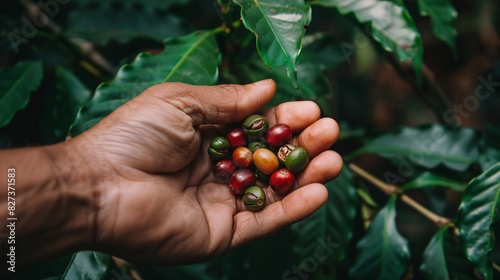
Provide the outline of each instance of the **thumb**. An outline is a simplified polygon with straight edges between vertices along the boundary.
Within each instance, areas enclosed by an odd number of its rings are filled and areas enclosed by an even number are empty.
[[[194,122],[194,126],[198,126],[202,124],[222,124],[240,121],[249,115],[256,112],[272,99],[276,89],[276,84],[272,79],[268,79],[245,85],[231,84],[224,84],[213,86],[198,86],[179,83],[166,83],[158,86],[163,88],[158,91],[161,95],[166,94],[171,103],[187,114],[190,115]]]

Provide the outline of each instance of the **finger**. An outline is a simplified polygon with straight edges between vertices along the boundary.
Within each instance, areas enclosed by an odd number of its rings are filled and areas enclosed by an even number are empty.
[[[289,102],[283,103],[275,107],[270,108],[263,113],[266,117],[271,125],[275,124],[282,123],[289,125],[293,132],[301,131],[319,119],[320,115],[320,110],[317,104],[311,101],[297,101],[293,102]]]
[[[306,185],[313,183],[325,183],[337,177],[340,173],[342,169],[343,165],[343,160],[339,154],[331,150],[326,150],[311,160],[305,170],[301,172],[297,179],[297,183],[298,187]]]
[[[328,197],[328,193],[325,187],[320,184],[312,184],[296,190],[281,200],[269,205],[259,212],[243,211],[234,216],[234,231],[231,243],[232,248],[240,246],[258,238],[268,235],[287,225],[298,221],[310,215],[322,206]]]
[[[302,147],[307,150],[310,157],[312,158],[324,151],[328,149],[335,143],[338,138],[339,134],[339,127],[336,121],[330,118],[322,118],[306,128],[295,138],[290,141],[293,145]]]
[[[194,126],[198,126],[202,124],[224,124],[241,121],[246,117],[259,110],[272,99],[276,88],[276,84],[273,80],[269,79],[246,85],[227,84],[212,86],[197,86],[180,83],[165,83],[154,87],[151,91],[155,91],[165,101],[188,114],[194,120]]]
[[[336,178],[340,173],[343,166],[343,162],[341,157],[338,153],[328,150],[320,154],[311,161],[306,169],[297,176],[295,186],[289,191],[285,193],[278,193],[268,186],[263,188],[266,195],[266,204],[269,205],[277,201],[281,200],[285,197],[303,186],[315,183],[323,184]],[[238,199],[236,203],[238,212],[247,210],[242,200]]]

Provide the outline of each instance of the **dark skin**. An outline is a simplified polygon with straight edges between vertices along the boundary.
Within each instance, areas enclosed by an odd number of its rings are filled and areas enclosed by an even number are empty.
[[[256,84],[244,85],[196,86],[177,83],[167,83],[152,87],[111,114],[86,132],[70,140],[51,146],[0,151],[0,180],[7,181],[7,168],[16,168],[16,215],[19,219],[16,224],[16,240],[17,268],[23,269],[49,259],[79,250],[96,250],[108,253],[132,262],[168,265],[192,263],[210,258],[272,233],[285,226],[309,216],[325,202],[328,194],[323,184],[337,176],[342,168],[342,158],[330,148],[339,136],[338,124],[331,118],[320,118],[320,110],[316,104],[309,101],[285,103],[262,112],[271,124],[287,123],[295,134],[292,143],[306,149],[311,157],[310,165],[297,177],[298,187],[288,194],[278,195],[267,187],[268,206],[258,212],[246,211],[239,196],[235,196],[225,184],[217,183],[211,171],[213,164],[206,151],[211,137],[228,130],[226,124],[236,123],[257,112],[273,97],[276,83],[269,79]],[[7,201],[0,201],[1,219],[6,220]],[[2,188],[2,197],[6,197],[7,188]]]

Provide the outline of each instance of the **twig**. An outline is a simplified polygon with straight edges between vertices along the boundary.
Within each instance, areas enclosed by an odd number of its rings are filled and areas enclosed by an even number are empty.
[[[449,219],[438,215],[426,208],[410,197],[405,194],[401,194],[400,197],[401,201],[402,201],[419,212],[426,217],[432,221],[439,227],[443,225],[448,224],[451,222]],[[384,192],[385,194],[390,195],[394,194],[399,188],[396,186],[385,183],[356,165],[350,162],[349,168],[355,173],[373,184]]]

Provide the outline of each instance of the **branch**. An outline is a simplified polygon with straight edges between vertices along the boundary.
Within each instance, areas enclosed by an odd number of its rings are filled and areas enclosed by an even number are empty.
[[[400,197],[401,201],[413,208],[432,221],[439,227],[446,224],[450,224],[451,222],[449,219],[438,215],[426,208],[410,197],[405,194],[401,194]],[[391,195],[395,193],[399,189],[397,186],[388,184],[380,180],[353,163],[349,163],[349,168],[355,173],[373,184],[381,190],[387,195]]]

